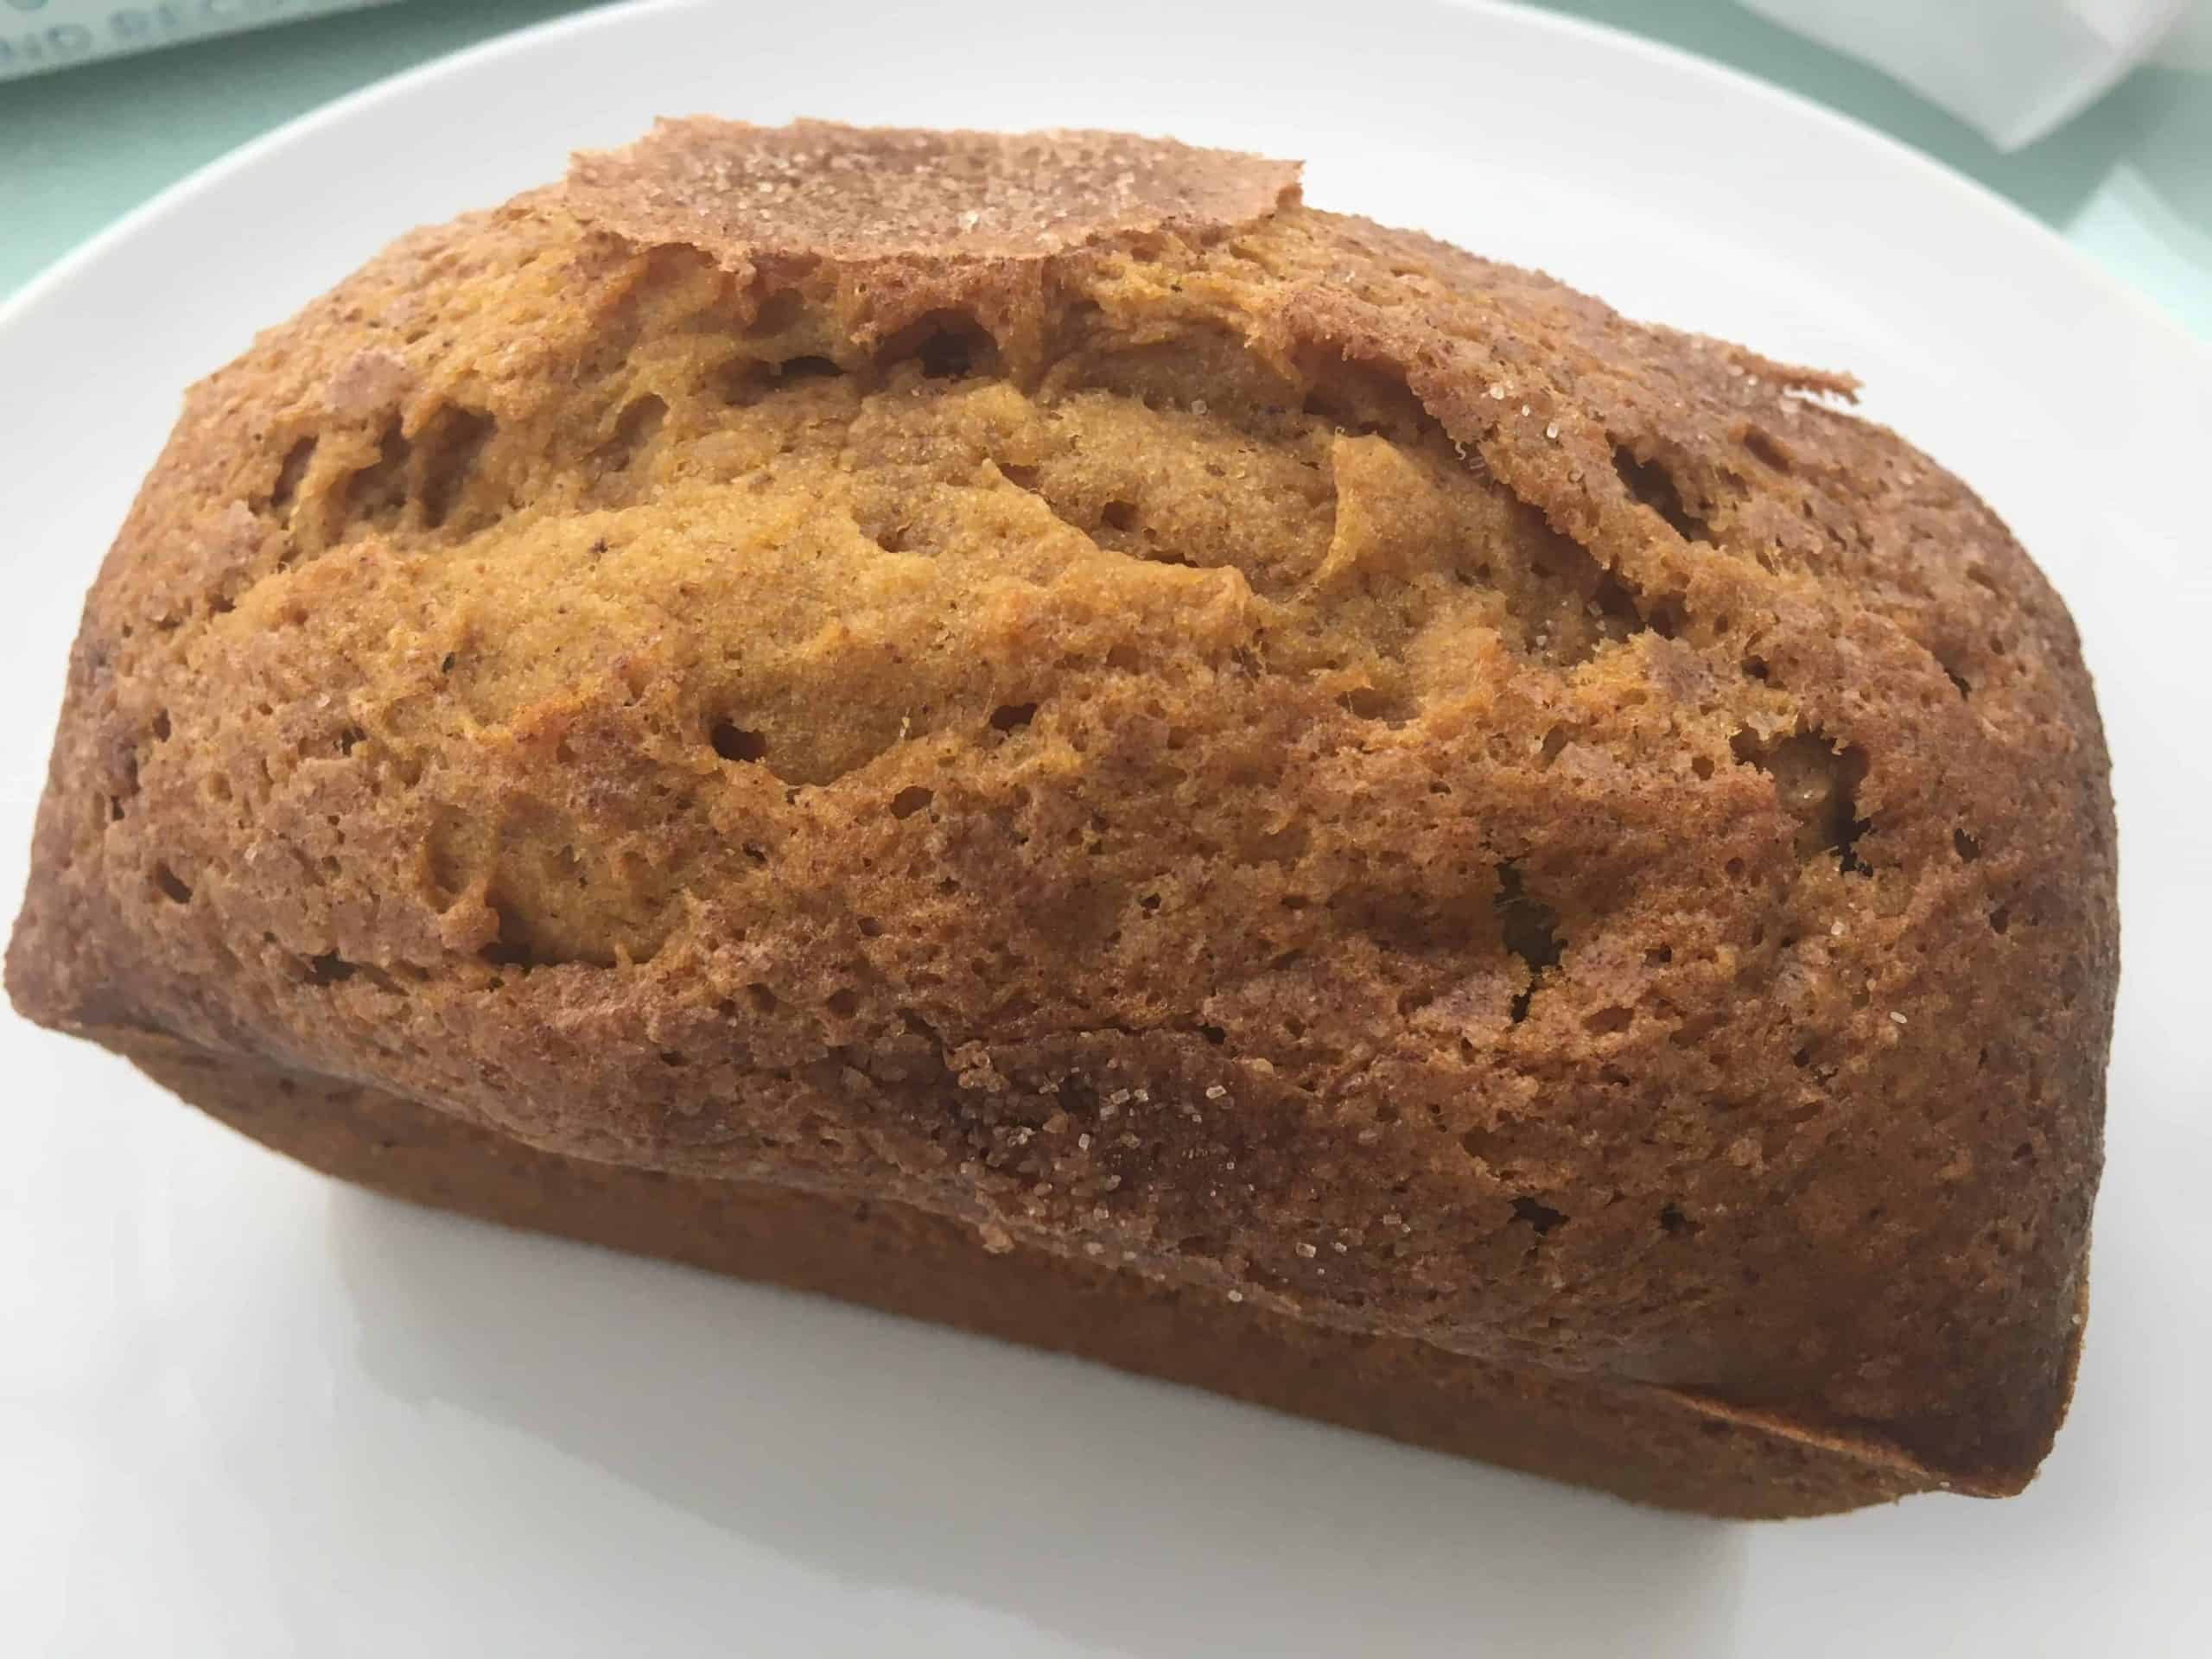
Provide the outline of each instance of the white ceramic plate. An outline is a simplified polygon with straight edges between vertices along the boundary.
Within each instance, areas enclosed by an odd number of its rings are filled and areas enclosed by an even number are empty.
[[[2212,764],[2203,687],[2212,613],[2204,538],[2212,359],[2025,218],[1901,149],[1802,103],[1673,53],[1537,13],[1389,1],[1214,6],[1122,0],[1067,16],[999,0],[944,7],[794,3],[782,7],[624,6],[507,39],[353,98],[240,152],[130,217],[0,310],[0,891],[13,897],[80,593],[172,417],[179,391],[400,231],[557,175],[569,148],[624,141],[661,111],[953,125],[1112,125],[1309,157],[1308,195],[1549,270],[1640,313],[1865,377],[1868,407],[1964,474],[2008,518],[2073,604],[2096,671],[2118,772],[2127,939],[2089,1340],[2073,1417],[2031,1491],[2004,1504],[1936,1497],[1838,1519],[1751,1528],[1688,1520],[863,1313],[449,1219],[335,1189],[184,1110],[103,1054],[0,1020],[0,1649],[96,1654],[1036,1653],[2212,1652],[2206,1287],[2212,1280]]]

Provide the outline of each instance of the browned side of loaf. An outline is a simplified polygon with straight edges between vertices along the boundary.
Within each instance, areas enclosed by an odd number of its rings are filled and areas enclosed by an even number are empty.
[[[132,1053],[141,1069],[230,1127],[324,1173],[397,1198],[842,1300],[1090,1359],[1400,1441],[1594,1487],[1637,1502],[1728,1517],[1766,1518],[1828,1513],[1937,1487],[1942,1478],[1878,1440],[1815,1435],[1695,1396],[1499,1366],[1408,1341],[1347,1334],[1020,1246],[994,1255],[967,1228],[898,1205],[824,1198],[772,1186],[631,1170],[541,1153],[380,1091],[146,1046]]]

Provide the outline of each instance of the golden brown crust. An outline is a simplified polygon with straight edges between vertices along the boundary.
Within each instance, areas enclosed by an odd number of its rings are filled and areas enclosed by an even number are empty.
[[[1001,136],[951,131],[857,129],[812,120],[771,128],[697,118],[660,121],[648,137],[623,150],[577,156],[561,194],[576,215],[638,245],[690,247],[746,275],[779,258],[868,264],[909,258],[928,266],[1036,259],[1141,233],[1211,232],[1263,218],[1296,194],[1297,165],[1111,132],[1066,131]]]
[[[2017,1487],[2046,1450],[2066,1396],[2097,1166],[2116,946],[2110,808],[2096,712],[2065,610],[1986,506],[1897,437],[1793,393],[1846,385],[1624,319],[1548,279],[1300,203],[1286,168],[1096,134],[1014,141],[691,123],[493,213],[413,234],[195,391],[89,597],[8,982],[25,1013],[67,1029],[139,1030],[394,1090],[550,1153],[896,1202],[1068,1261],[1103,1261],[1298,1319],[1511,1365],[1689,1390],[1823,1433],[1874,1436],[1964,1485]]]

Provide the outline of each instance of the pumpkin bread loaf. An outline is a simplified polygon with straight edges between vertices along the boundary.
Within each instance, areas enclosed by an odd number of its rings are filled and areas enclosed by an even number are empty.
[[[2077,1354],[2117,957],[2113,823],[2097,712],[2066,610],[1990,510],[1900,438],[1834,408],[1851,383],[1622,317],[1550,279],[1302,203],[1292,165],[1099,132],[1001,137],[682,120],[493,211],[410,234],[195,389],[89,595],[7,979],[22,1013],[109,1046],[246,1134],[351,1179],[466,1211],[840,1294],[1673,1504],[1728,1514],[1811,1513],[1930,1488],[2015,1491],[2051,1444]]]

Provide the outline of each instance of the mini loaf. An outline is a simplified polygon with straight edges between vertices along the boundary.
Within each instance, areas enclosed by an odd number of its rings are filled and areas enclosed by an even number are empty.
[[[2067,613],[2000,523],[1964,486],[1891,434],[1838,410],[1852,383],[1621,317],[1552,280],[1302,203],[1292,165],[1103,133],[989,136],[682,121],[493,211],[411,234],[195,389],[89,595],[7,976],[23,1014],[111,1046],[216,1116],[321,1168],[430,1202],[854,1297],[1688,1508],[1802,1514],[1930,1488],[2015,1491],[2050,1446],[2078,1352],[2117,955],[2113,823],[2099,720]]]

